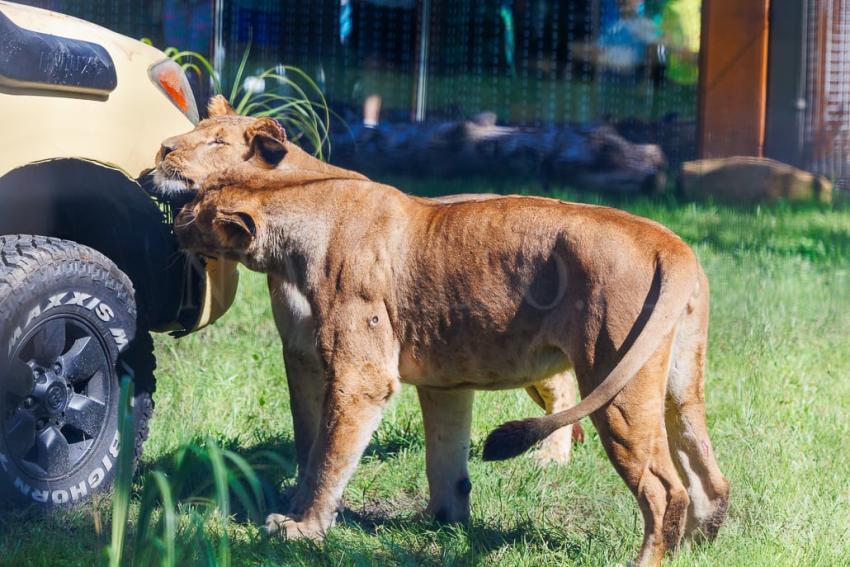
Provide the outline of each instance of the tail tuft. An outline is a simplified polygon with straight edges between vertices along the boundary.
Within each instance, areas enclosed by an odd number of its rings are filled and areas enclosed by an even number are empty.
[[[552,432],[545,429],[538,418],[528,418],[523,420],[507,422],[498,427],[489,434],[485,442],[482,456],[484,461],[498,461],[513,458],[525,452]]]

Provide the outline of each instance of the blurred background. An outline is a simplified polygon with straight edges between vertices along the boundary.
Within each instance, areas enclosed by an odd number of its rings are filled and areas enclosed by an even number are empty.
[[[574,201],[616,206],[666,225],[693,247],[711,282],[712,318],[708,357],[707,414],[717,454],[734,487],[730,518],[715,546],[684,545],[675,565],[773,566],[847,566],[850,555],[849,421],[850,393],[850,163],[850,0],[38,0],[24,2],[76,16],[168,51],[193,51],[209,62],[211,73],[194,55],[181,56],[201,108],[213,92],[225,92],[245,113],[271,112],[246,101],[269,101],[290,137],[329,160],[420,195],[479,192],[538,194]],[[470,465],[475,485],[474,520],[468,528],[437,528],[416,515],[427,500],[424,434],[415,390],[406,387],[386,414],[345,497],[348,510],[325,545],[292,545],[265,538],[241,510],[230,520],[223,511],[238,500],[226,490],[213,496],[208,467],[180,482],[187,449],[198,454],[217,444],[256,465],[267,493],[295,485],[295,458],[285,370],[264,276],[242,269],[238,299],[219,324],[177,341],[157,335],[156,405],[137,483],[125,487],[131,553],[165,556],[170,541],[176,558],[160,564],[367,565],[623,565],[638,547],[641,518],[632,496],[611,469],[597,435],[586,421],[587,442],[576,447],[572,464],[541,471],[532,459],[518,459],[497,470],[479,458],[485,435],[501,422],[541,413],[524,391],[476,393]],[[32,225],[107,253],[150,297],[146,304],[198,321],[194,287],[183,288],[183,266],[159,210],[117,171],[101,177],[71,161],[75,174],[27,178],[0,203],[3,232],[39,233]],[[109,538],[109,499],[49,519],[0,513],[0,565],[101,564]],[[9,137],[9,144],[42,143],[44,131],[30,127],[29,138]],[[152,495],[170,482],[175,499],[167,505]],[[63,132],[63,116],[50,112],[47,124]],[[83,131],[70,142],[75,153],[90,136]],[[152,166],[158,138],[146,151]],[[117,135],[135,131],[121,123]],[[25,297],[17,288],[6,297]]]
[[[845,189],[848,183],[847,147],[850,118],[850,8],[844,0],[393,0],[85,0],[34,0],[26,3],[78,16],[132,37],[148,38],[155,46],[197,51],[210,59],[226,85],[250,44],[251,51],[244,81],[279,63],[301,68],[319,85],[334,112],[331,160],[379,176],[385,172],[445,175],[465,174],[539,176],[544,180],[570,176],[585,185],[623,191],[653,191],[664,185],[667,173],[686,160],[744,155],[772,158],[826,176]],[[196,77],[193,85],[201,102],[209,95],[209,80]],[[249,88],[262,90],[265,85],[250,83]]]

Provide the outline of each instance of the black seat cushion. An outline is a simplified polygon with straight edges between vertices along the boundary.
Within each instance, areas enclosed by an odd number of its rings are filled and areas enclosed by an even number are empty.
[[[95,43],[31,31],[19,27],[0,11],[0,85],[15,88],[26,88],[59,90],[105,96],[117,87],[117,77],[113,60],[105,48]]]

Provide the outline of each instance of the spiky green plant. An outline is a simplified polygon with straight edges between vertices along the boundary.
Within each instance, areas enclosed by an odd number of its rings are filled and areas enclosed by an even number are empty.
[[[120,399],[118,425],[119,436],[121,445],[125,450],[120,451],[116,466],[116,474],[114,483],[111,542],[108,552],[110,567],[118,567],[121,563],[129,518],[130,498],[133,473],[133,452],[135,431],[132,410],[130,406],[130,401],[133,396],[133,384],[131,376],[125,375],[121,381]]]
[[[228,81],[222,80],[209,59],[199,52],[168,47],[163,52],[182,67],[184,71],[194,73],[200,80],[209,79],[214,94],[226,95],[237,113],[249,116],[274,118],[282,123],[293,141],[304,139],[309,142],[315,155],[321,159],[326,159],[330,151],[329,134],[331,112],[321,89],[309,75],[298,67],[283,65],[271,66],[254,77],[271,86],[258,93],[243,87],[248,76],[247,69],[251,49],[250,44],[244,51],[234,76]],[[152,45],[152,40],[143,37],[142,42]]]
[[[211,438],[202,444],[193,443],[182,445],[176,452],[168,472],[161,469],[152,470],[141,479],[137,514],[131,514],[133,475],[132,450],[135,432],[130,404],[133,389],[131,377],[124,377],[121,384],[121,405],[119,411],[119,432],[121,447],[131,449],[121,451],[117,466],[113,497],[112,526],[112,541],[107,551],[110,567],[129,565],[174,567],[188,562],[227,567],[232,564],[230,543],[226,527],[231,517],[231,498],[232,494],[251,520],[258,521],[265,512],[265,492],[253,465],[236,453],[221,449]],[[263,452],[259,458],[285,467],[279,456]],[[216,543],[209,528],[212,524],[222,525]]]
[[[306,140],[318,158],[327,159],[330,150],[329,133],[331,112],[321,89],[304,71],[295,66],[279,65],[267,68],[254,77],[268,86],[260,93],[245,88],[246,70],[251,50],[249,45],[244,51],[234,76],[225,83],[205,56],[197,52],[168,47],[164,50],[165,54],[181,66],[185,71],[194,73],[201,79],[208,76],[214,93],[226,96],[237,113],[249,116],[274,118],[282,124],[293,141]]]

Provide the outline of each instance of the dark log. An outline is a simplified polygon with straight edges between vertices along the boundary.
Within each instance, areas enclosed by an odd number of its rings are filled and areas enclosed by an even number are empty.
[[[470,176],[527,179],[536,179],[547,185],[560,184],[574,187],[620,193],[653,192],[665,184],[667,163],[660,146],[653,144],[636,144],[625,139],[613,127],[605,125],[551,126],[540,128],[526,128],[498,126],[493,113],[484,113],[470,121],[451,121],[423,124],[397,123],[380,125],[376,127],[356,126],[350,130],[335,132],[332,138],[332,162],[376,177],[386,173],[438,176]]]

